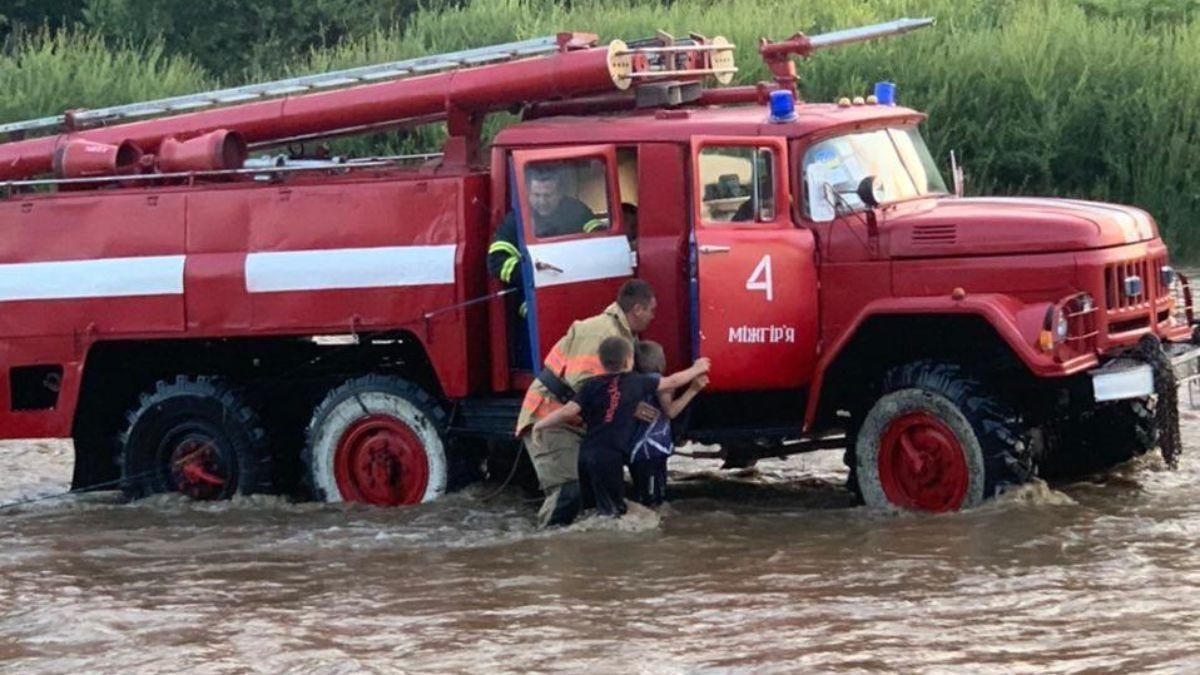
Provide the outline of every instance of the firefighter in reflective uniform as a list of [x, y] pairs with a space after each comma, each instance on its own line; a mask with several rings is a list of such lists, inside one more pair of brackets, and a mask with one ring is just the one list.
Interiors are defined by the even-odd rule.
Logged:
[[[527, 198], [534, 221], [534, 232], [538, 238], [547, 238], [599, 231], [609, 229], [609, 219], [599, 218], [581, 201], [564, 193], [562, 168], [531, 168], [528, 174]], [[516, 213], [510, 211], [499, 226], [488, 252], [488, 271], [508, 287], [523, 289]], [[525, 314], [522, 308], [521, 317]]]
[[[610, 227], [608, 218], [599, 218], [581, 201], [565, 194], [562, 168], [546, 167], [533, 167], [528, 173], [528, 201], [534, 220], [534, 231], [539, 238], [553, 237], [606, 230]], [[519, 320], [513, 322], [517, 342], [514, 363], [518, 368], [530, 368], [528, 337], [522, 329], [528, 310], [524, 286], [518, 235], [518, 220], [515, 212], [510, 211], [499, 226], [488, 250], [487, 265], [489, 273], [499, 279], [505, 286], [516, 290], [516, 313]]]
[[582, 431], [577, 427], [563, 427], [544, 431], [534, 443], [530, 429], [534, 423], [571, 400], [575, 391], [585, 379], [603, 372], [598, 355], [599, 344], [606, 338], [616, 336], [632, 340], [647, 327], [654, 317], [656, 302], [651, 286], [642, 280], [632, 279], [622, 285], [617, 299], [600, 314], [575, 323], [547, 354], [543, 368], [527, 392], [522, 405], [516, 432], [528, 451], [545, 495], [538, 519], [540, 527], [569, 524], [580, 513], [581, 495], [578, 477], [578, 461]]

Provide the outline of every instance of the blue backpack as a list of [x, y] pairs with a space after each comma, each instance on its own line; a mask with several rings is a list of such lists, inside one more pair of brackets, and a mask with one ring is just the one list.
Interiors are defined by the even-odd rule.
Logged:
[[671, 422], [663, 411], [659, 408], [659, 414], [653, 422], [644, 424], [635, 435], [635, 439], [629, 459], [630, 463], [658, 459], [664, 459], [673, 453], [673, 444]]

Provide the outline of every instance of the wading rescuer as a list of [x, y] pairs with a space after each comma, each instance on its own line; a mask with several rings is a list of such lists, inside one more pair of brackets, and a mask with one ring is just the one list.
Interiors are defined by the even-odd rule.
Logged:
[[515, 433], [524, 443], [546, 496], [538, 517], [539, 527], [569, 524], [579, 513], [581, 505], [578, 465], [582, 431], [576, 425], [548, 429], [535, 440], [529, 430], [535, 423], [569, 402], [583, 381], [603, 371], [598, 355], [600, 344], [608, 337], [622, 337], [632, 341], [654, 318], [656, 301], [652, 288], [644, 281], [632, 278], [621, 286], [617, 299], [600, 314], [575, 323], [547, 354], [542, 370], [525, 395]]
[[[606, 218], [597, 218], [593, 211], [581, 201], [566, 194], [564, 173], [566, 169], [559, 166], [531, 168], [528, 174], [527, 196], [534, 223], [534, 232], [541, 238], [591, 232], [608, 228], [609, 222]], [[523, 281], [518, 234], [518, 219], [515, 211], [510, 211], [499, 226], [488, 250], [487, 263], [489, 273], [497, 278], [507, 287], [517, 289], [517, 293], [523, 296]], [[519, 318], [524, 319], [527, 312], [524, 296], [517, 300]], [[521, 354], [524, 364], [528, 365], [528, 347], [526, 343]]]

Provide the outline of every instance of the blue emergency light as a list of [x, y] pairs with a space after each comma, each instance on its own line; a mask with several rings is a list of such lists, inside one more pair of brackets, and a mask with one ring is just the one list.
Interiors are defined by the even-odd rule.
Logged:
[[896, 88], [894, 83], [886, 81], [879, 81], [874, 86], [874, 94], [879, 105], [895, 105], [895, 94]]
[[769, 93], [769, 122], [774, 123], [784, 123], [796, 120], [795, 102], [793, 92], [786, 90], [776, 90]]

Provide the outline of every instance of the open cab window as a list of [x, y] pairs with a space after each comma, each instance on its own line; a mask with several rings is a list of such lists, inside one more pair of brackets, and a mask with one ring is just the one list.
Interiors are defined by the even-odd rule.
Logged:
[[617, 231], [619, 220], [611, 216], [611, 166], [606, 156], [556, 158], [529, 162], [523, 167], [524, 199], [523, 208], [535, 239], [540, 240], [587, 235], [610, 234]]

